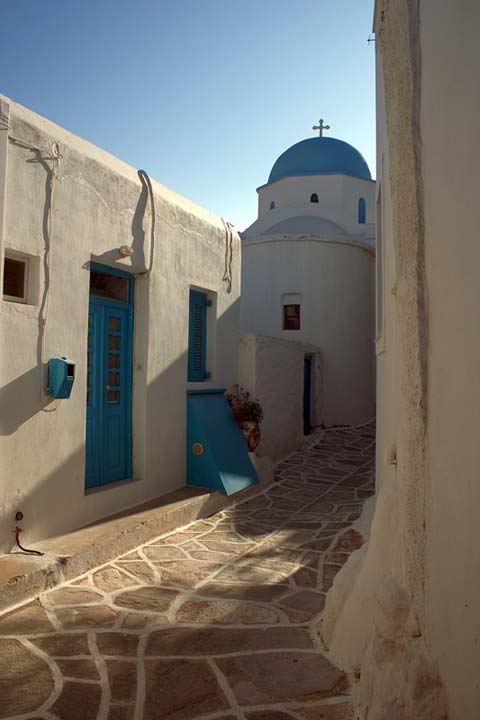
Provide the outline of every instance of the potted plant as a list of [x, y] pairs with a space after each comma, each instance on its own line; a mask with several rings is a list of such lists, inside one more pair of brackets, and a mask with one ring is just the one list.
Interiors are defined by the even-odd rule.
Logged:
[[252, 399], [250, 393], [242, 387], [237, 384], [233, 388], [226, 396], [228, 402], [232, 410], [233, 415], [239, 426], [246, 440], [250, 452], [254, 451], [260, 442], [261, 436], [259, 424], [263, 419], [263, 411], [260, 402], [256, 399]]

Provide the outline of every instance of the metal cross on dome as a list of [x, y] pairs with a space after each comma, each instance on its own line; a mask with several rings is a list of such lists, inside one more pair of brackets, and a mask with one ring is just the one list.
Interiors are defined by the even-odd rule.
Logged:
[[319, 136], [322, 137], [323, 135], [323, 131], [325, 130], [329, 130], [331, 126], [327, 125], [323, 125], [324, 121], [325, 120], [321, 119], [319, 121], [319, 125], [315, 126], [316, 125], [312, 126], [313, 131], [314, 130], [319, 130]]

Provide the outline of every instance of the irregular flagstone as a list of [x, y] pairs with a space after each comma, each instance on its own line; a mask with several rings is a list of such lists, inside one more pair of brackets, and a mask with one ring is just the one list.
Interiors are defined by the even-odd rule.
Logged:
[[157, 565], [159, 571], [162, 584], [173, 585], [183, 587], [193, 587], [223, 566], [218, 563], [213, 563], [194, 560], [185, 560], [166, 564]]
[[184, 560], [188, 557], [186, 553], [181, 547], [165, 546], [146, 546], [143, 550], [145, 556], [150, 560], [164, 561], [167, 560]]
[[108, 715], [107, 720], [133, 720], [134, 712], [134, 705], [111, 705], [109, 711]]
[[278, 561], [295, 564], [299, 561], [302, 550], [300, 550], [270, 543], [266, 545], [265, 544], [253, 549], [247, 553], [246, 558], [258, 558], [259, 562], [268, 561], [270, 564]]
[[302, 567], [291, 575], [291, 578], [294, 582], [297, 587], [304, 587], [313, 588], [317, 586], [318, 578], [317, 572], [313, 568]]
[[341, 535], [335, 543], [332, 548], [333, 551], [341, 551], [350, 553], [359, 548], [363, 545], [364, 541], [362, 536], [356, 530], [350, 529]]
[[194, 536], [195, 537], [200, 533], [176, 532], [173, 533], [164, 537], [165, 538], [158, 539], [153, 542], [148, 544], [147, 547], [150, 547], [156, 545], [180, 545], [185, 542], [191, 542]]
[[275, 624], [279, 622], [278, 614], [272, 609], [259, 605], [228, 600], [198, 600], [194, 599], [187, 602], [178, 609], [176, 618], [178, 622], [193, 623], [209, 623], [226, 625], [239, 624]]
[[60, 695], [53, 705], [48, 711], [61, 720], [96, 720], [101, 700], [101, 686], [91, 683], [66, 682]]
[[342, 565], [347, 561], [350, 556], [350, 553], [336, 552], [334, 553], [330, 553], [325, 556], [325, 562]]
[[89, 603], [97, 603], [102, 602], [103, 596], [93, 590], [89, 590], [81, 586], [66, 586], [57, 590], [51, 591], [47, 594], [48, 600], [52, 605], [81, 605]]
[[133, 612], [134, 613], [128, 613], [124, 619], [122, 625], [125, 629], [132, 628], [142, 628], [147, 623], [151, 616]]
[[197, 550], [192, 551], [188, 551], [191, 558], [201, 560], [209, 560], [215, 562], [224, 563], [230, 560], [230, 553], [226, 552], [222, 552], [210, 550]]
[[100, 680], [98, 670], [95, 662], [90, 659], [60, 659], [56, 661], [59, 668], [63, 675], [66, 677], [85, 679]]
[[137, 581], [130, 576], [113, 566], [107, 566], [93, 574], [93, 579], [96, 586], [100, 589], [106, 592], [111, 592], [137, 584]]
[[[237, 566], [272, 570], [287, 578], [296, 570], [296, 563], [286, 561], [279, 556], [267, 557], [259, 555], [248, 555], [250, 556], [245, 556], [237, 561]], [[298, 553], [295, 554], [298, 558]]]
[[225, 552], [231, 554], [242, 554], [253, 548], [253, 544], [251, 542], [239, 543], [226, 543], [211, 539], [202, 539], [202, 544], [205, 548], [217, 551]]
[[188, 527], [184, 528], [182, 532], [185, 533], [190, 533], [197, 534], [203, 532], [207, 532], [215, 527], [215, 522], [210, 522], [203, 520], [199, 520], [193, 524]]
[[318, 653], [279, 652], [221, 658], [217, 662], [241, 706], [312, 700], [344, 694], [348, 689], [348, 682], [345, 675], [328, 660]]
[[137, 589], [127, 590], [117, 595], [114, 600], [115, 605], [131, 609], [135, 609], [140, 611], [163, 612], [169, 609], [172, 603], [176, 598], [178, 593], [173, 590], [157, 587], [142, 587]]
[[118, 631], [118, 632], [97, 633], [97, 646], [100, 653], [105, 656], [123, 656], [136, 657], [138, 647], [139, 639], [138, 635]]
[[0, 639], [0, 718], [7, 718], [36, 711], [41, 705], [47, 701], [54, 688], [53, 677], [50, 669], [46, 662], [26, 648], [20, 641], [13, 639]]
[[277, 604], [283, 609], [288, 608], [304, 611], [309, 613], [311, 617], [317, 614], [323, 610], [325, 602], [325, 596], [319, 592], [309, 591], [307, 590], [294, 593], [282, 598]]
[[273, 627], [264, 629], [242, 628], [218, 628], [197, 628], [193, 633], [191, 629], [183, 628], [169, 628], [152, 633], [149, 638], [146, 651], [146, 656], [203, 655], [218, 655], [228, 653], [279, 648], [287, 648], [304, 649], [312, 647], [312, 641], [307, 630], [293, 627]]
[[221, 582], [232, 581], [250, 583], [257, 583], [288, 584], [288, 576], [279, 572], [266, 568], [251, 566], [243, 566], [239, 564], [235, 564], [226, 568], [216, 575], [215, 579]]
[[267, 544], [277, 545], [278, 544], [289, 546], [297, 546], [302, 545], [311, 541], [315, 538], [316, 532], [315, 530], [301, 529], [290, 528], [288, 529], [283, 529], [274, 534]]
[[255, 585], [244, 583], [236, 583], [238, 584], [213, 582], [211, 581], [202, 586], [197, 593], [203, 596], [208, 596], [216, 598], [235, 599], [262, 602], [270, 602], [286, 593], [286, 586], [278, 584]]
[[0, 617], [0, 635], [27, 635], [44, 632], [52, 632], [54, 628], [45, 611], [36, 600], [16, 610], [10, 612]]
[[295, 711], [297, 715], [305, 720], [354, 720], [354, 711], [353, 706], [349, 703], [335, 703], [337, 704], [315, 706], [313, 707], [305, 707], [300, 710]]
[[341, 566], [332, 564], [325, 563], [323, 567], [323, 577], [322, 588], [327, 591], [331, 586], [336, 575], [341, 568]]
[[115, 623], [117, 616], [114, 610], [107, 606], [101, 605], [96, 606], [60, 608], [56, 610], [56, 615], [61, 625], [64, 629], [73, 628], [85, 628], [108, 627]]
[[129, 562], [122, 562], [122, 567], [141, 581], [147, 584], [154, 582], [155, 576], [154, 571], [148, 563], [144, 561], [133, 561]]
[[203, 541], [213, 538], [217, 541], [223, 542], [227, 544], [231, 543], [236, 543], [240, 542], [244, 539], [239, 533], [232, 531], [215, 530], [208, 534], [203, 537], [202, 540]]
[[83, 634], [60, 634], [50, 636], [31, 638], [31, 642], [48, 655], [52, 657], [67, 657], [73, 655], [90, 655], [90, 650], [88, 644], [87, 635]]
[[271, 710], [261, 710], [245, 714], [246, 720], [291, 720], [295, 720], [295, 716], [287, 712], [273, 709]]
[[122, 660], [107, 660], [107, 669], [112, 701], [131, 701], [135, 700], [137, 689], [137, 671], [135, 663]]
[[230, 709], [229, 703], [219, 685], [213, 672], [205, 660], [179, 660], [149, 660], [145, 662], [146, 695], [144, 710], [144, 720], [193, 720], [199, 716]]

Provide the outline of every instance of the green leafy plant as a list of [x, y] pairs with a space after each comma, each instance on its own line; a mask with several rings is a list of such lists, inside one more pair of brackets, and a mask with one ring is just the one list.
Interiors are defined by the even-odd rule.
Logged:
[[260, 402], [256, 399], [252, 399], [250, 393], [242, 387], [236, 384], [231, 391], [227, 394], [226, 398], [231, 407], [235, 419], [239, 424], [248, 421], [258, 423], [262, 422], [263, 418], [263, 410]]

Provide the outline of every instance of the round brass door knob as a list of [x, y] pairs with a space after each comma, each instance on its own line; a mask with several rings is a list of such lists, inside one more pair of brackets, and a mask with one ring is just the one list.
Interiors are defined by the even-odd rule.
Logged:
[[204, 450], [204, 448], [202, 444], [198, 442], [197, 442], [192, 445], [192, 453], [197, 456], [199, 456], [203, 454]]

